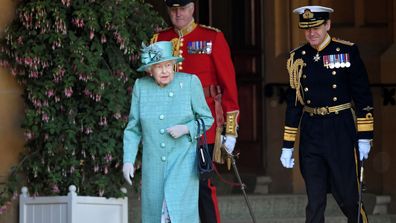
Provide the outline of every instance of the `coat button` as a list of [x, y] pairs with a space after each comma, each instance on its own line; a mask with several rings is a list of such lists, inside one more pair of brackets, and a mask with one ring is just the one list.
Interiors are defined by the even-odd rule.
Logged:
[[178, 69], [181, 70], [184, 68], [181, 66], [179, 66]]
[[160, 129], [160, 133], [163, 134], [165, 133], [165, 129]]
[[304, 80], [305, 79], [308, 77], [305, 75], [302, 76]]
[[173, 92], [169, 92], [168, 96], [171, 97], [175, 96], [174, 95], [174, 93]]
[[310, 104], [312, 102], [309, 100], [307, 100], [307, 104]]
[[308, 92], [309, 88], [308, 90], [308, 87], [305, 87], [304, 90], [306, 92]]
[[337, 97], [333, 97], [333, 101], [337, 101], [338, 100]]
[[334, 75], [336, 75], [336, 71], [332, 71], [332, 75], [336, 76]]
[[161, 114], [159, 117], [160, 120], [163, 120], [165, 116]]
[[166, 161], [166, 157], [164, 156], [162, 156], [161, 159], [162, 161]]
[[166, 148], [164, 147], [166, 146], [165, 143], [161, 143], [160, 145], [162, 148]]
[[335, 85], [334, 83], [332, 86], [333, 89], [336, 89], [337, 87], [336, 83]]

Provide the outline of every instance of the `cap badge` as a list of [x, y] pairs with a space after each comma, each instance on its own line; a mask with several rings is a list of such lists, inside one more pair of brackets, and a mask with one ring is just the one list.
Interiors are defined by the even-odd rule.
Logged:
[[303, 14], [303, 18], [306, 19], [311, 19], [315, 16], [314, 15], [311, 11], [310, 9], [305, 9], [304, 13]]

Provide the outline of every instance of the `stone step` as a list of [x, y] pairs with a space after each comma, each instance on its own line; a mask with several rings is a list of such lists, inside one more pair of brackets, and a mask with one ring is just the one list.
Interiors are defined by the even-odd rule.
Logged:
[[[305, 194], [263, 195], [247, 194], [254, 213], [257, 223], [305, 223], [305, 208], [307, 199]], [[244, 197], [240, 194], [218, 196], [219, 206], [221, 215], [222, 223], [247, 223], [252, 222]], [[390, 201], [389, 196], [380, 196], [372, 194], [364, 194], [364, 200], [367, 213], [369, 216], [370, 223], [396, 223], [396, 217], [392, 215], [387, 215], [387, 207]], [[325, 216], [326, 216], [326, 223], [348, 223], [331, 195], [328, 198]], [[137, 198], [136, 194], [129, 196], [129, 208], [130, 212], [129, 216], [130, 222], [140, 223], [140, 202]]]
[[[256, 218], [256, 223], [305, 223], [305, 218], [303, 217], [300, 217], [296, 218]], [[396, 223], [396, 215], [369, 215], [368, 217], [370, 223]], [[326, 216], [325, 221], [327, 223], [347, 223], [347, 219], [345, 217], [339, 216], [332, 216], [330, 217]], [[238, 220], [234, 219], [234, 220], [222, 217], [221, 222], [224, 223], [249, 223], [254, 222], [249, 218], [250, 219]]]
[[[265, 218], [288, 217], [292, 218], [305, 216], [305, 209], [307, 201], [307, 198], [305, 194], [268, 195], [256, 195], [248, 194], [248, 196], [251, 206], [256, 217]], [[240, 195], [234, 195], [220, 196], [218, 197], [220, 210], [222, 215], [231, 217], [229, 219], [241, 218], [245, 218], [244, 216], [249, 214], [245, 200], [242, 194]], [[364, 194], [363, 199], [365, 204], [366, 212], [369, 214], [387, 214], [387, 206], [391, 199], [387, 196], [379, 196], [372, 194]], [[326, 212], [326, 216], [342, 216], [343, 214], [332, 196], [329, 194], [327, 201]]]

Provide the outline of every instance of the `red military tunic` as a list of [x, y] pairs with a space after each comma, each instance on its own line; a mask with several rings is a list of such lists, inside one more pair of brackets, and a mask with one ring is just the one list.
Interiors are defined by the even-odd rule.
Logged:
[[[179, 63], [177, 66], [178, 71], [197, 75], [202, 83], [205, 93], [206, 100], [216, 121], [214, 125], [207, 131], [207, 136], [208, 144], [215, 144], [216, 129], [217, 125], [221, 125], [226, 119], [226, 134], [237, 136], [237, 124], [239, 112], [238, 97], [237, 88], [235, 78], [235, 72], [230, 53], [229, 47], [222, 32], [214, 28], [201, 25], [191, 22], [184, 30], [177, 31], [173, 28], [169, 28], [155, 34], [151, 42], [164, 41], [173, 41], [175, 51], [174, 54], [183, 57], [184, 61]], [[221, 107], [224, 113], [224, 117], [217, 117], [222, 113], [216, 112], [214, 94], [210, 94], [209, 86], [220, 86], [222, 96], [221, 99]]]

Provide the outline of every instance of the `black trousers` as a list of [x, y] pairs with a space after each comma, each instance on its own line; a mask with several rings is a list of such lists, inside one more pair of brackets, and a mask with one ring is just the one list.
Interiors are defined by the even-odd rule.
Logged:
[[[201, 223], [220, 223], [220, 213], [219, 213], [217, 197], [216, 192], [216, 188], [211, 181], [211, 179], [206, 179], [208, 180], [200, 180], [199, 191], [199, 212]], [[213, 144], [209, 144], [208, 146], [211, 157], [213, 154], [213, 150], [214, 146]]]
[[[358, 157], [357, 140], [354, 120], [350, 110], [347, 110], [337, 115], [334, 114], [325, 116], [314, 116], [304, 113], [300, 125], [300, 162], [301, 172], [305, 182], [308, 199], [308, 203], [306, 209], [306, 223], [325, 223], [324, 214], [327, 200], [327, 193], [331, 193], [344, 214], [348, 219], [348, 223], [357, 223], [359, 193], [358, 168]], [[364, 207], [361, 212], [361, 223], [367, 223], [368, 221]]]

